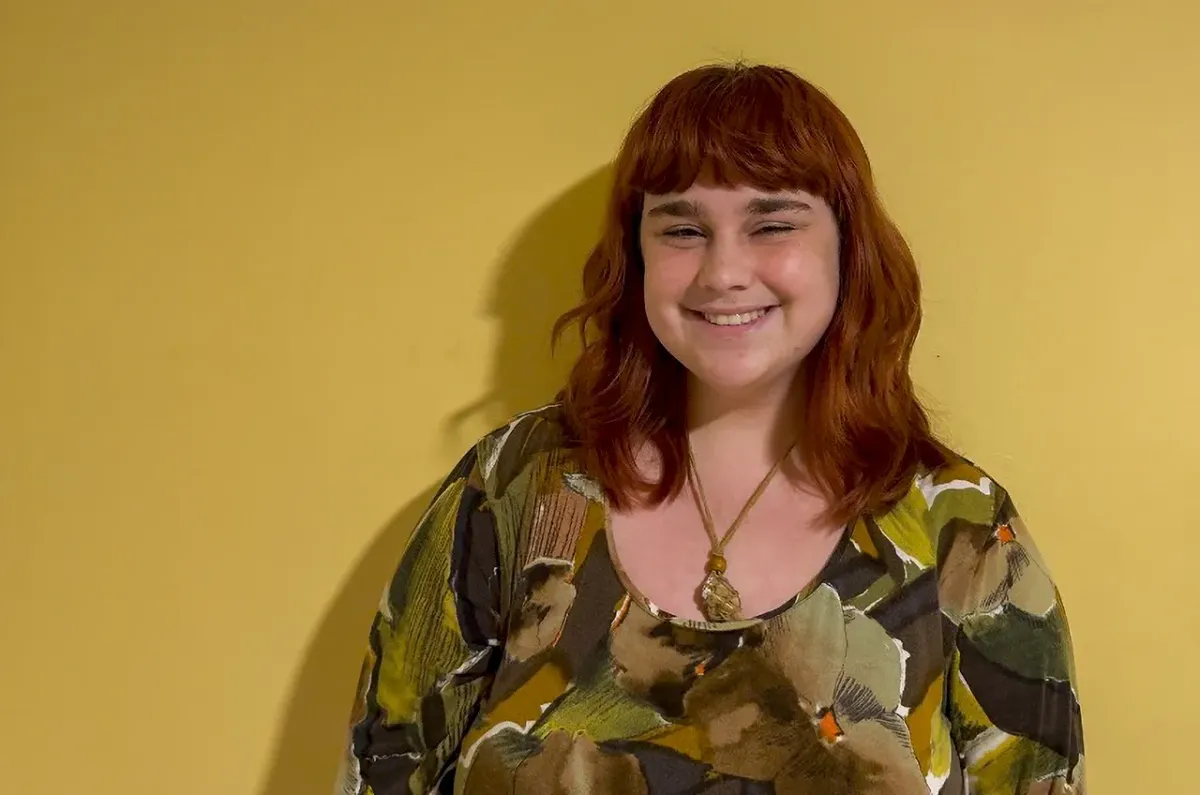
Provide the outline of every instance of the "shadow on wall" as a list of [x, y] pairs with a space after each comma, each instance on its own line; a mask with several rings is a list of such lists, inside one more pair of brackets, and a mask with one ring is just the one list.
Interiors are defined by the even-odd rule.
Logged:
[[475, 428], [480, 420], [487, 429], [504, 425], [514, 414], [549, 403], [562, 385], [578, 351], [577, 337], [573, 329], [565, 335], [556, 357], [550, 354], [550, 331], [556, 318], [576, 303], [581, 294], [582, 268], [601, 231], [610, 177], [609, 169], [603, 168], [582, 179], [541, 211], [524, 229], [504, 257], [498, 279], [488, 300], [487, 313], [498, 322], [500, 337], [494, 354], [490, 392], [449, 417], [444, 431], [456, 454], [475, 440], [463, 435], [465, 426]]
[[[557, 358], [550, 356], [549, 332], [555, 318], [579, 299], [582, 266], [599, 233], [610, 173], [606, 168], [592, 173], [555, 199], [528, 224], [502, 258], [496, 283], [485, 310], [497, 320], [500, 338], [494, 355], [490, 392], [456, 412], [445, 421], [446, 442], [459, 455], [475, 440], [464, 438], [464, 427], [500, 427], [514, 414], [549, 402], [562, 384], [577, 348], [574, 339], [566, 338]], [[330, 795], [334, 790], [337, 767], [347, 735], [347, 723], [370, 623], [379, 597], [400, 556], [409, 532], [420, 518], [445, 473], [431, 473], [432, 484], [399, 510], [368, 546], [321, 619], [298, 671], [259, 795]]]

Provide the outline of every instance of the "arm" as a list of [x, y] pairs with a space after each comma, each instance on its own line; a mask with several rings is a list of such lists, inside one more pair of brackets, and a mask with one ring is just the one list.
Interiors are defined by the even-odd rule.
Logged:
[[956, 607], [958, 626], [948, 674], [948, 715], [954, 742], [975, 795], [1082, 795], [1084, 791], [1083, 735], [1070, 633], [1060, 595], [1009, 496], [1000, 490], [994, 517], [985, 538], [981, 532], [968, 542], [954, 544], [960, 552], [971, 546], [973, 561], [959, 570], [971, 573], [961, 592], [963, 599]]
[[414, 795], [432, 792], [455, 763], [463, 737], [474, 720], [498, 662], [503, 619], [501, 608], [501, 565], [496, 527], [479, 471], [476, 451], [469, 452], [445, 481], [413, 533], [398, 568], [383, 597], [369, 635], [369, 645], [339, 790], [346, 795]]

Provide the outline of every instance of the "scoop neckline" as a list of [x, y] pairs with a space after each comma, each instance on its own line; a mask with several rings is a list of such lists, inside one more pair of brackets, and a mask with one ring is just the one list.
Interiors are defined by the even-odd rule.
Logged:
[[609, 559], [613, 569], [629, 601], [654, 618], [678, 627], [702, 631], [721, 632], [737, 631], [760, 625], [788, 612], [807, 600], [821, 585], [825, 584], [832, 569], [844, 556], [851, 543], [855, 521], [848, 522], [838, 530], [840, 538], [814, 577], [797, 592], [777, 606], [756, 616], [726, 621], [714, 621], [678, 616], [660, 607], [642, 593], [634, 584], [621, 563], [613, 537], [612, 528], [613, 513], [609, 503], [607, 499], [601, 501], [603, 513], [603, 531]]

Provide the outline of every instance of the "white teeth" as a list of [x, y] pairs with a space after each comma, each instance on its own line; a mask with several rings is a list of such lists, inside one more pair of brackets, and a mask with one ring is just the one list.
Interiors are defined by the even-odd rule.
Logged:
[[753, 322], [762, 317], [767, 313], [768, 309], [759, 309], [751, 312], [738, 314], [717, 314], [703, 313], [704, 318], [711, 324], [723, 326], [731, 326], [744, 325]]

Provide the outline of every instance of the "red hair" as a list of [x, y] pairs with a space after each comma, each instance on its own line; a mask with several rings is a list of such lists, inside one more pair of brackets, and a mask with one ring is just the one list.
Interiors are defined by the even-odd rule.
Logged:
[[[639, 232], [644, 196], [683, 191], [696, 182], [724, 186], [748, 185], [767, 191], [803, 190], [822, 197], [833, 210], [840, 234], [841, 293], [831, 324], [804, 364], [808, 392], [800, 452], [807, 471], [829, 500], [828, 516], [839, 523], [889, 506], [905, 494], [919, 468], [945, 462], [949, 452], [935, 439], [909, 376], [909, 361], [921, 319], [919, 278], [911, 250], [878, 199], [867, 154], [849, 120], [821, 90], [782, 67], [737, 65], [704, 67], [679, 75], [664, 86], [633, 124], [618, 155], [602, 236], [584, 266], [584, 301], [555, 322], [554, 339], [575, 325], [582, 337], [582, 351], [560, 396], [570, 434], [618, 509], [637, 503], [656, 504], [678, 495], [686, 483], [685, 370], [655, 338], [644, 312]], [[639, 445], [647, 442], [656, 446], [662, 463], [658, 481], [647, 481], [635, 461]]]

